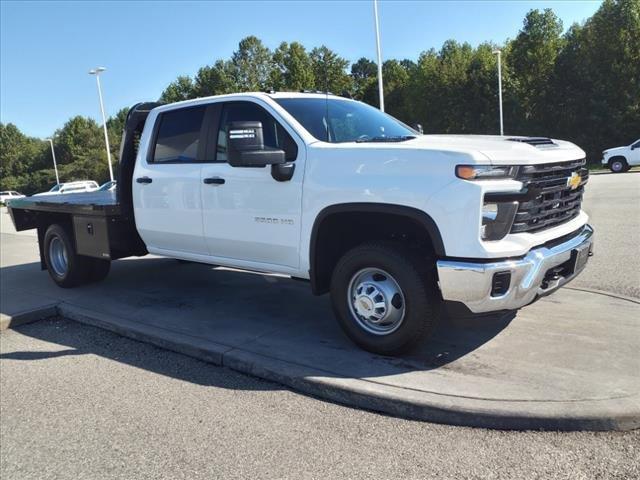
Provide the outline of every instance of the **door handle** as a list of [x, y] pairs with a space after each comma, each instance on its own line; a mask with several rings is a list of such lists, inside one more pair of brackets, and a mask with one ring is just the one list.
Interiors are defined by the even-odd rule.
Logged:
[[144, 176], [145, 177], [140, 177], [136, 179], [136, 182], [142, 184], [147, 184], [152, 183], [152, 178], [151, 178]]
[[220, 185], [225, 184], [225, 179], [218, 177], [211, 177], [210, 178], [206, 178], [202, 181], [206, 184], [211, 185]]

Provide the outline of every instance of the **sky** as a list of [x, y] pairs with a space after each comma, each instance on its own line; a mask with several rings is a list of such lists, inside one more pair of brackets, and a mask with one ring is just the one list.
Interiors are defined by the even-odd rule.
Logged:
[[[73, 115], [85, 115], [101, 121], [95, 78], [87, 73], [92, 67], [105, 66], [101, 79], [107, 116], [140, 101], [156, 100], [167, 85], [179, 75], [194, 75], [200, 67], [231, 56], [241, 39], [249, 35], [256, 35], [272, 50], [283, 41], [299, 41], [309, 49], [324, 44], [352, 62], [363, 57], [376, 58], [372, 0], [349, 1], [177, 2], [172, 1], [48, 2], [8, 1], [0, 0], [0, 121], [14, 123], [26, 134], [39, 137], [49, 136]], [[439, 49], [445, 40], [452, 39], [475, 46], [485, 40], [500, 44], [518, 34], [526, 13], [533, 8], [552, 8], [563, 22], [565, 29], [590, 17], [599, 7], [600, 1], [381, 1], [379, 5], [380, 28], [383, 60], [390, 58], [416, 60], [421, 52], [432, 48]]]

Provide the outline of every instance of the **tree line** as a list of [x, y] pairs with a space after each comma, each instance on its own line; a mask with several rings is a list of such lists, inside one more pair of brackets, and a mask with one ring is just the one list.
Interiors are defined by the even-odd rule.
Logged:
[[[422, 125], [425, 133], [460, 133], [499, 134], [497, 88], [496, 47], [502, 51], [502, 73], [505, 134], [547, 136], [573, 141], [585, 150], [590, 164], [599, 162], [602, 149], [629, 143], [640, 136], [640, 0], [605, 0], [593, 16], [581, 24], [574, 24], [565, 32], [561, 21], [551, 9], [530, 10], [517, 36], [501, 45], [482, 43], [476, 47], [453, 40], [446, 41], [440, 50], [430, 49], [422, 52], [416, 61], [391, 59], [383, 63], [385, 111], [407, 123]], [[377, 64], [364, 57], [352, 63], [324, 45], [309, 50], [298, 42], [282, 42], [273, 52], [254, 36], [243, 38], [230, 59], [220, 59], [199, 69], [194, 76], [178, 76], [161, 94], [160, 101], [171, 102], [206, 96], [245, 91], [325, 91], [348, 96], [378, 107]], [[55, 183], [49, 146], [41, 140], [24, 136], [13, 124], [0, 124], [1, 160], [0, 189], [23, 190], [25, 194], [43, 190]], [[87, 178], [103, 181], [109, 176], [100, 125], [88, 118], [79, 116], [71, 119], [56, 133], [56, 154], [62, 181]], [[121, 131], [128, 110], [123, 109], [107, 121], [113, 158], [117, 160]]]

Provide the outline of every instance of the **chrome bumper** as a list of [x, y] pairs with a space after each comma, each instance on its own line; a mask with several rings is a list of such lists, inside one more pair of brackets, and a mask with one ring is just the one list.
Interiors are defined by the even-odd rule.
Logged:
[[[586, 256], [592, 254], [593, 244], [593, 228], [586, 224], [577, 235], [560, 244], [549, 247], [544, 246], [533, 249], [521, 259], [482, 263], [442, 260], [437, 262], [440, 289], [444, 300], [463, 303], [471, 312], [478, 313], [517, 309], [530, 303], [538, 297], [549, 294], [576, 277], [586, 265]], [[503, 294], [492, 296], [494, 273], [510, 272], [511, 276], [508, 290]]]

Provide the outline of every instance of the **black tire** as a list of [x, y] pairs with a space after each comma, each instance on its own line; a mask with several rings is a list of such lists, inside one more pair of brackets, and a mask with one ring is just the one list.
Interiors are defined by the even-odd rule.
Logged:
[[[427, 338], [433, 331], [439, 319], [441, 302], [436, 285], [434, 263], [400, 246], [384, 243], [371, 243], [359, 246], [347, 252], [339, 261], [333, 273], [331, 283], [331, 296], [334, 312], [342, 329], [351, 340], [365, 350], [382, 355], [396, 355], [408, 351]], [[357, 278], [368, 270], [383, 272], [379, 276], [381, 286], [388, 282], [393, 282], [394, 287], [399, 287], [401, 295], [399, 304], [404, 306], [404, 313], [394, 330], [384, 333], [371, 331], [372, 324], [356, 313], [358, 300], [354, 300], [357, 290]], [[394, 304], [395, 294], [389, 303]], [[387, 272], [391, 279], [385, 278]]]
[[615, 157], [610, 159], [608, 165], [610, 169], [613, 173], [622, 173], [628, 171], [630, 167], [624, 157]]
[[111, 261], [109, 260], [104, 260], [96, 258], [88, 258], [90, 266], [89, 268], [90, 270], [88, 278], [88, 281], [93, 282], [99, 282], [105, 279], [108, 275], [110, 271]]
[[[44, 235], [44, 244], [43, 248], [45, 263], [50, 276], [57, 285], [63, 288], [72, 288], [87, 283], [91, 273], [91, 267], [90, 258], [82, 256], [76, 254], [75, 249], [70, 237], [67, 232], [61, 225], [54, 224], [49, 226]], [[52, 252], [64, 252], [64, 261], [57, 260], [60, 256], [53, 254], [54, 258], [52, 258]], [[55, 246], [52, 251], [52, 245], [55, 241]]]

